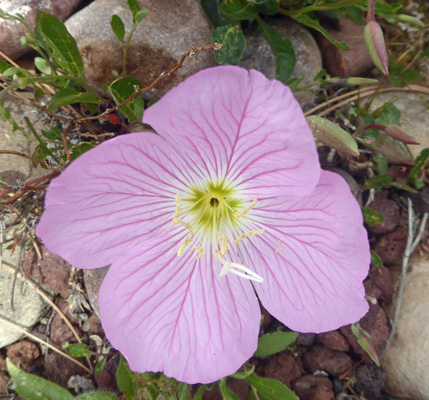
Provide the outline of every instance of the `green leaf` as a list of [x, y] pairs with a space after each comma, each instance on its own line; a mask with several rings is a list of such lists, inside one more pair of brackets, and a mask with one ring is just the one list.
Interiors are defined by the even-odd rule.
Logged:
[[377, 366], [380, 366], [379, 358], [375, 349], [372, 342], [373, 340], [369, 334], [369, 333], [364, 330], [360, 327], [359, 323], [355, 323], [351, 325], [351, 330], [355, 339], [362, 348], [370, 357], [374, 361]]
[[234, 22], [224, 14], [222, 13], [220, 8], [221, 0], [201, 0], [201, 4], [208, 18], [214, 27], [215, 28], [221, 26], [228, 25]]
[[51, 75], [52, 74], [52, 70], [51, 66], [44, 58], [40, 57], [35, 57], [34, 59], [34, 63], [37, 69], [43, 73], [47, 75]]
[[258, 19], [258, 27], [262, 34], [269, 44], [273, 52], [276, 64], [276, 78], [282, 82], [285, 84], [293, 72], [296, 62], [295, 53], [291, 42], [277, 30], [270, 27], [259, 18]]
[[62, 345], [66, 350], [68, 355], [75, 358], [84, 357], [90, 358], [91, 356], [91, 352], [89, 348], [86, 344], [80, 343], [77, 343], [73, 344], [67, 344], [66, 346]]
[[322, 34], [324, 36], [332, 43], [339, 48], [344, 50], [348, 50], [349, 46], [343, 41], [337, 41], [329, 34], [327, 30], [322, 27], [317, 19], [313, 19], [307, 14], [300, 14], [298, 15], [293, 17], [296, 21], [302, 24], [312, 28], [316, 30]]
[[180, 381], [178, 391], [177, 389], [178, 400], [191, 400], [189, 388], [188, 384], [181, 382]]
[[140, 10], [135, 14], [134, 19], [134, 25], [136, 25], [140, 23], [145, 17], [148, 13], [148, 11], [146, 10]]
[[347, 14], [352, 21], [359, 25], [361, 25], [365, 22], [363, 22], [362, 13], [361, 9], [355, 6], [347, 6], [349, 7], [345, 7]]
[[133, 21], [135, 16], [141, 9], [139, 4], [137, 0], [128, 0], [128, 4], [129, 8], [131, 10], [133, 17]]
[[112, 393], [108, 392], [91, 392], [89, 393], [85, 393], [80, 395], [75, 398], [75, 400], [118, 400], [118, 397]]
[[375, 165], [376, 171], [380, 174], [385, 174], [385, 173], [387, 170], [388, 166], [388, 162], [386, 158], [380, 153], [379, 153], [372, 157], [372, 160]]
[[0, 60], [0, 74], [3, 74], [3, 72], [10, 68], [12, 68], [12, 66], [6, 62], [2, 60]]
[[247, 2], [253, 5], [253, 9], [258, 13], [270, 14], [274, 14], [278, 12], [280, 4], [279, 0], [247, 0]]
[[133, 378], [131, 369], [125, 359], [121, 354], [120, 358], [120, 362], [119, 367], [116, 374], [116, 378], [118, 383], [119, 388], [124, 394], [127, 400], [131, 400], [136, 399], [137, 395], [138, 388], [137, 384]]
[[375, 225], [383, 222], [385, 217], [381, 214], [371, 209], [366, 207], [362, 207], [362, 212], [364, 220], [365, 223], [370, 226], [374, 226]]
[[351, 135], [336, 124], [328, 120], [318, 116], [308, 116], [307, 120], [314, 137], [317, 141], [334, 149], [341, 153], [343, 153], [357, 157], [359, 154], [358, 146], [355, 140]]
[[399, 182], [392, 182], [388, 185], [391, 187], [394, 187], [400, 190], [402, 190], [410, 192], [416, 194], [418, 193], [418, 191], [410, 186]]
[[393, 176], [389, 174], [384, 174], [386, 175], [381, 175], [370, 178], [366, 180], [365, 179], [364, 186], [363, 184], [364, 189], [371, 189], [369, 188], [378, 189], [382, 189], [393, 181]]
[[107, 357], [103, 357], [102, 359], [98, 361], [95, 367], [95, 374], [98, 375], [102, 373], [105, 367], [107, 361]]
[[193, 398], [193, 400], [202, 400], [202, 397], [207, 387], [205, 384], [201, 386], [196, 393]]
[[[23, 128], [17, 124], [9, 112], [7, 108], [3, 107], [0, 107], [0, 117], [3, 119], [8, 122], [12, 129], [12, 133], [18, 130], [22, 133], [24, 137], [28, 138], [27, 134]], [[6, 136], [11, 136], [7, 134], [6, 132]]]
[[239, 396], [228, 388], [227, 388], [226, 384], [226, 380], [224, 378], [220, 380], [219, 379], [218, 383], [221, 394], [222, 394], [223, 400], [240, 400]]
[[266, 334], [259, 338], [258, 343], [258, 347], [254, 355], [258, 357], [271, 355], [282, 351], [294, 343], [299, 333], [293, 332], [284, 332], [280, 331], [278, 332]]
[[229, 17], [235, 20], [254, 19], [257, 15], [254, 10], [251, 4], [250, 4], [244, 0], [225, 0], [221, 5], [221, 10]]
[[125, 32], [125, 28], [124, 24], [122, 20], [118, 15], [114, 14], [111, 18], [110, 22], [112, 30], [116, 36], [122, 43], [124, 42]]
[[246, 42], [244, 34], [240, 26], [236, 24], [222, 26], [213, 30], [211, 37], [212, 43], [219, 43], [223, 45], [222, 50], [214, 52], [217, 63], [223, 65], [228, 64], [237, 65], [240, 61], [244, 53]]
[[245, 379], [250, 375], [252, 375], [255, 369], [255, 366], [252, 365], [250, 369], [244, 372], [239, 371], [229, 376], [235, 379]]
[[421, 152], [417, 158], [416, 158], [414, 166], [410, 169], [409, 178], [410, 181], [416, 189], [420, 189], [424, 187], [424, 181], [423, 179], [425, 175], [424, 169], [426, 165], [429, 158], [429, 148], [424, 148]]
[[395, 106], [393, 104], [389, 104], [388, 106], [384, 108], [383, 112], [379, 117], [375, 118], [375, 123], [386, 126], [391, 125], [395, 125], [400, 126], [400, 119], [401, 113], [399, 109]]
[[371, 264], [372, 264], [377, 267], [379, 267], [383, 265], [383, 260], [381, 258], [375, 251], [371, 250]]
[[18, 394], [20, 396], [26, 400], [66, 400], [73, 399], [73, 396], [65, 389], [55, 384], [37, 376], [29, 374], [21, 370], [17, 367], [7, 358], [6, 363], [9, 373], [16, 387], [14, 389]]
[[66, 105], [77, 103], [92, 103], [99, 104], [100, 100], [98, 95], [94, 92], [80, 92], [75, 89], [71, 88], [65, 88], [58, 91], [51, 99], [48, 104], [48, 112]]
[[280, 382], [276, 380], [267, 378], [263, 378], [256, 375], [251, 375], [246, 379], [250, 385], [254, 387], [260, 395], [267, 399], [272, 400], [300, 400], [288, 387], [284, 385]]
[[83, 78], [83, 62], [75, 40], [70, 34], [64, 24], [56, 17], [49, 14], [43, 13], [40, 19], [40, 27], [41, 33], [48, 46], [50, 54], [60, 68], [68, 72], [73, 75]]
[[[135, 91], [135, 87], [142, 88], [143, 86], [137, 79], [130, 77], [123, 77], [113, 82], [110, 86], [110, 90], [117, 106], [129, 98]], [[144, 108], [144, 103], [140, 96], [136, 96], [131, 102], [121, 107], [121, 111], [127, 116], [129, 123], [134, 122], [141, 122]]]

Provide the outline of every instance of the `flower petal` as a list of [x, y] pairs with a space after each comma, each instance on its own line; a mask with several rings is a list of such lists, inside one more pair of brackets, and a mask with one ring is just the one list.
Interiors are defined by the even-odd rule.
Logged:
[[231, 66], [222, 66], [203, 70], [192, 76], [173, 89], [155, 104], [145, 111], [143, 122], [150, 124], [159, 134], [172, 143], [176, 144], [186, 159], [201, 172], [201, 177], [213, 180], [227, 178], [227, 182], [240, 185], [246, 195], [261, 198], [282, 195], [305, 195], [311, 193], [318, 181], [320, 168], [314, 140], [300, 107], [288, 87], [277, 81], [268, 79], [261, 73], [253, 70], [249, 72], [242, 68]]
[[185, 162], [178, 156], [174, 148], [157, 135], [147, 132], [123, 135], [107, 141], [86, 153], [70, 164], [62, 174], [51, 182], [46, 195], [45, 210], [37, 227], [36, 232], [51, 252], [59, 254], [77, 268], [95, 268], [107, 265], [147, 236], [152, 236], [155, 231], [162, 227], [168, 228], [174, 216], [176, 194], [189, 185], [192, 174]]
[[320, 182], [311, 196], [300, 198], [279, 198], [262, 202], [252, 215], [252, 221], [256, 221], [249, 229], [266, 228], [265, 234], [251, 237], [241, 242], [243, 263], [252, 268], [264, 278], [264, 283], [254, 286], [265, 309], [291, 329], [301, 332], [322, 332], [332, 330], [360, 319], [369, 310], [362, 281], [367, 275], [370, 262], [370, 250], [366, 231], [363, 226], [361, 210], [345, 181], [338, 175], [330, 172], [322, 171]]
[[222, 278], [218, 276], [221, 266], [215, 265], [211, 253], [207, 252], [205, 257], [198, 259], [193, 249], [188, 249], [181, 257], [177, 257], [177, 250], [187, 234], [179, 227], [174, 227], [171, 233], [161, 238], [149, 239], [113, 264], [102, 283], [99, 294], [101, 320], [107, 337], [114, 347], [121, 351], [127, 359], [132, 369], [139, 372], [152, 371], [162, 371], [168, 376], [190, 384], [212, 382], [235, 372], [256, 351], [260, 317], [259, 305], [250, 282], [232, 275]]

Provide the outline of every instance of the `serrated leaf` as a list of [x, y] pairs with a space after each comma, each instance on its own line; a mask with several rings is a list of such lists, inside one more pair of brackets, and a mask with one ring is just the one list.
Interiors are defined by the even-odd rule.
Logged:
[[288, 387], [284, 385], [280, 382], [276, 380], [267, 378], [263, 378], [256, 375], [252, 375], [246, 378], [249, 384], [255, 388], [259, 394], [270, 400], [300, 400]]
[[222, 13], [220, 8], [221, 0], [201, 0], [201, 5], [212, 25], [216, 28], [220, 26], [229, 25], [234, 22], [229, 18], [223, 13]]
[[71, 36], [66, 27], [57, 17], [49, 14], [43, 13], [40, 18], [40, 32], [47, 44], [50, 54], [60, 68], [68, 72], [73, 75], [83, 78], [83, 63], [82, 58], [77, 46], [75, 39]]
[[218, 381], [218, 385], [221, 393], [222, 395], [223, 400], [240, 400], [239, 396], [228, 388], [227, 388], [225, 379], [222, 379]]
[[18, 394], [20, 396], [26, 400], [70, 400], [74, 398], [67, 390], [55, 384], [37, 376], [29, 374], [21, 370], [17, 367], [7, 358], [6, 363], [9, 373], [16, 387], [14, 389]]
[[381, 258], [375, 251], [371, 250], [371, 264], [372, 264], [377, 267], [379, 267], [383, 265], [383, 260]]
[[123, 43], [124, 42], [125, 32], [125, 28], [124, 24], [122, 20], [118, 15], [114, 14], [111, 18], [110, 23], [112, 30], [117, 38]]
[[424, 187], [424, 181], [423, 179], [425, 174], [424, 169], [428, 161], [429, 157], [429, 148], [427, 148], [422, 150], [418, 157], [416, 158], [414, 166], [411, 169], [408, 177], [410, 181], [416, 189], [420, 189]]
[[316, 140], [338, 151], [338, 152], [348, 154], [356, 157], [359, 156], [359, 152], [357, 144], [354, 138], [348, 133], [336, 124], [326, 119], [316, 116], [308, 116], [307, 120], [314, 137]]
[[348, 50], [349, 46], [343, 41], [336, 41], [329, 33], [326, 29], [322, 27], [317, 19], [313, 19], [307, 14], [300, 14], [298, 15], [293, 17], [296, 21], [302, 24], [312, 28], [316, 30], [322, 34], [324, 36], [332, 43], [339, 48], [343, 50]]
[[44, 58], [40, 57], [35, 57], [34, 59], [34, 63], [37, 69], [43, 73], [47, 75], [51, 75], [52, 73], [52, 69], [50, 65]]
[[257, 15], [254, 10], [251, 4], [250, 4], [244, 0], [225, 0], [221, 5], [221, 10], [229, 17], [235, 20], [239, 20], [252, 19], [256, 18]]
[[83, 357], [87, 357], [87, 358], [91, 357], [91, 352], [89, 348], [86, 344], [80, 343], [77, 343], [73, 344], [68, 344], [65, 348], [67, 352], [68, 355], [75, 358]]
[[118, 400], [118, 397], [112, 393], [108, 392], [91, 392], [89, 393], [85, 393], [80, 395], [75, 398], [75, 400]]
[[370, 226], [374, 226], [375, 225], [383, 222], [385, 217], [381, 214], [371, 209], [366, 207], [362, 207], [362, 212], [364, 220], [365, 223]]
[[71, 88], [65, 88], [58, 91], [51, 99], [48, 104], [48, 112], [66, 105], [77, 103], [90, 103], [99, 104], [100, 102], [99, 96], [94, 92], [80, 92], [75, 89]]
[[119, 388], [124, 394], [127, 400], [132, 400], [136, 398], [138, 388], [137, 384], [133, 378], [131, 370], [125, 358], [121, 354], [120, 359], [120, 363], [116, 374], [116, 378], [118, 383]]
[[288, 347], [294, 343], [299, 333], [293, 332], [282, 332], [280, 331], [278, 332], [266, 334], [259, 338], [258, 343], [258, 347], [254, 355], [258, 357], [264, 356], [268, 356], [279, 352], [284, 350]]
[[381, 175], [370, 178], [366, 180], [365, 181], [363, 187], [366, 189], [371, 189], [369, 188], [378, 189], [382, 189], [393, 181], [393, 176], [390, 174], [384, 174], [386, 175]]
[[277, 79], [285, 84], [293, 72], [296, 62], [295, 52], [291, 43], [282, 33], [270, 27], [260, 19], [258, 19], [258, 27], [262, 34], [269, 44], [272, 50], [275, 59], [276, 67], [276, 79]]
[[280, 4], [279, 0], [247, 0], [247, 2], [253, 5], [253, 9], [257, 12], [259, 13], [270, 14], [274, 14], [278, 12]]
[[212, 43], [219, 43], [223, 45], [223, 49], [215, 52], [215, 58], [218, 64], [225, 65], [229, 64], [236, 65], [240, 62], [245, 50], [246, 42], [244, 34], [240, 26], [236, 24], [222, 26], [213, 30], [211, 37]]
[[[143, 88], [143, 86], [137, 79], [130, 77], [123, 77], [125, 78], [120, 78], [112, 83], [110, 86], [110, 90], [116, 104], [120, 104], [129, 98], [135, 91], [135, 87]], [[134, 122], [141, 122], [144, 108], [144, 103], [140, 96], [136, 96], [131, 102], [121, 107], [121, 111], [127, 116], [129, 123]]]

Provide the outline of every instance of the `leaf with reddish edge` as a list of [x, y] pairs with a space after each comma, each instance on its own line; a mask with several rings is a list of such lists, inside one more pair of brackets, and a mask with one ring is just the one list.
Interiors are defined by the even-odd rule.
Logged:
[[385, 131], [387, 135], [388, 135], [394, 139], [402, 142], [406, 144], [410, 144], [419, 145], [420, 143], [413, 137], [407, 134], [401, 129], [398, 126], [394, 125], [389, 125], [385, 127]]
[[379, 358], [375, 349], [371, 341], [373, 340], [369, 334], [369, 333], [364, 330], [360, 327], [359, 323], [351, 324], [351, 329], [354, 337], [361, 347], [367, 353], [377, 366], [380, 366]]
[[389, 75], [388, 66], [388, 56], [385, 44], [383, 33], [381, 28], [379, 24], [374, 21], [370, 21], [366, 26], [364, 32], [364, 38], [371, 58], [376, 67], [387, 76]]

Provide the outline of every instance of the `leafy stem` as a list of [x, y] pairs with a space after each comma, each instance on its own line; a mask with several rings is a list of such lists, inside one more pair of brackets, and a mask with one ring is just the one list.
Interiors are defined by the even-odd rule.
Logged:
[[359, 4], [361, 4], [363, 0], [346, 0], [338, 2], [331, 4], [324, 4], [318, 5], [318, 2], [312, 5], [296, 10], [292, 11], [281, 8], [280, 7], [279, 12], [290, 17], [294, 18], [299, 15], [316, 11], [323, 11], [341, 8]]

